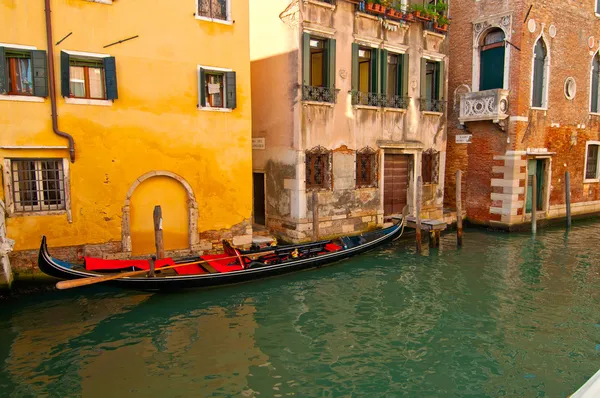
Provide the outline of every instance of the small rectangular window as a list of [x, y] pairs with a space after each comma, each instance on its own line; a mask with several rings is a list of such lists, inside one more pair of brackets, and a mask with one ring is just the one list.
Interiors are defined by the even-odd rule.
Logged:
[[104, 71], [104, 64], [102, 59], [88, 59], [71, 57], [69, 66], [70, 86], [70, 96], [75, 98], [98, 99], [106, 99], [106, 95]]
[[320, 189], [329, 188], [331, 180], [331, 152], [322, 147], [318, 147], [314, 149], [306, 152], [306, 189]]
[[20, 159], [11, 161], [12, 192], [15, 211], [20, 212], [34, 212], [65, 209], [65, 180], [62, 159]]
[[227, 21], [229, 20], [228, 11], [228, 0], [197, 0], [197, 15], [202, 17]]
[[356, 153], [356, 188], [373, 187], [377, 186], [377, 152], [368, 147], [362, 150], [361, 150]]
[[199, 108], [234, 109], [237, 107], [236, 89], [236, 73], [232, 71], [216, 68], [212, 69], [199, 67]]
[[5, 50], [5, 59], [8, 82], [8, 89], [7, 94], [12, 95], [34, 95], [34, 83], [32, 73], [31, 51]]
[[589, 144], [587, 148], [586, 170], [585, 175], [585, 179], [599, 179], [598, 172], [598, 154], [600, 145], [594, 144]]

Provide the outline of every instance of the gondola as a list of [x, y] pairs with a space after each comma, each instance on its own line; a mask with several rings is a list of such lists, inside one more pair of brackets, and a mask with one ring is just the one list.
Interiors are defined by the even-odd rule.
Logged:
[[[73, 279], [105, 277], [112, 275], [106, 283], [121, 287], [140, 290], [162, 290], [206, 287], [244, 282], [322, 266], [360, 254], [390, 242], [400, 237], [404, 228], [404, 217], [397, 219], [393, 226], [353, 236], [346, 236], [330, 240], [323, 240], [309, 243], [270, 247], [254, 250], [242, 251], [231, 246], [227, 241], [223, 241], [224, 253], [204, 255], [199, 257], [174, 260], [170, 258], [158, 260], [151, 265], [149, 260], [113, 260], [85, 257], [83, 264], [74, 264], [54, 258], [49, 253], [45, 235], [42, 239], [39, 252], [38, 265], [43, 272], [51, 276], [62, 279]], [[132, 274], [131, 270], [149, 270], [151, 266], [154, 272], [136, 271], [139, 275], [132, 277], [119, 277], [119, 272]]]

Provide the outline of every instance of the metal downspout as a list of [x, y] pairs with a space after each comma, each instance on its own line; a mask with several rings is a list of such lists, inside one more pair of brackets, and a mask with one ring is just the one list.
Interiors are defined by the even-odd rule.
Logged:
[[45, 0], [45, 14], [47, 39], [48, 59], [49, 90], [49, 94], [51, 103], [52, 114], [51, 112], [53, 131], [57, 135], [67, 139], [69, 143], [69, 147], [70, 159], [73, 164], [75, 161], [75, 145], [73, 137], [69, 134], [61, 131], [58, 128], [58, 120], [56, 100], [55, 73], [54, 75], [54, 56], [53, 47], [52, 28], [51, 17], [50, 0]]

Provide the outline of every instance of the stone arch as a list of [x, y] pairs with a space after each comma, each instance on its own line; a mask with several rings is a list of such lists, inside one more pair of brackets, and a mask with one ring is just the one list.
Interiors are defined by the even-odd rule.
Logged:
[[533, 107], [534, 79], [534, 70], [535, 52], [538, 42], [542, 43], [545, 51], [544, 68], [544, 76], [545, 82], [543, 87], [542, 102], [542, 108], [544, 109], [548, 107], [549, 91], [551, 56], [551, 43], [546, 36], [544, 31], [545, 27], [545, 23], [541, 23], [541, 32], [533, 41], [533, 45], [531, 51], [531, 63], [530, 90], [530, 96], [529, 103], [531, 107]]
[[[598, 73], [598, 71], [595, 71], [594, 65], [596, 60], [600, 60], [600, 46], [593, 54], [590, 61], [589, 85], [588, 106], [588, 111], [591, 113], [596, 113], [600, 112], [599, 106], [594, 107], [593, 104], [594, 80], [594, 73]], [[600, 92], [596, 95], [600, 97]]]
[[188, 222], [189, 242], [189, 249], [192, 250], [198, 245], [199, 239], [197, 230], [198, 208], [195, 196], [191, 185], [182, 177], [170, 171], [159, 170], [149, 172], [144, 174], [135, 180], [130, 187], [127, 193], [122, 210], [123, 214], [122, 221], [122, 251], [129, 253], [132, 251], [131, 235], [131, 228], [130, 205], [132, 195], [138, 186], [143, 182], [154, 177], [169, 177], [179, 182], [183, 187], [187, 193], [187, 201], [189, 218]]
[[[499, 29], [503, 31], [505, 36], [505, 40], [510, 41], [512, 34], [512, 15], [504, 13], [488, 17], [484, 20], [475, 23], [473, 30], [473, 48], [472, 71], [472, 91], [475, 92], [479, 91], [480, 67], [480, 47], [486, 35], [492, 30]], [[511, 46], [506, 44], [504, 58], [504, 76], [503, 89], [509, 89], [510, 63]]]

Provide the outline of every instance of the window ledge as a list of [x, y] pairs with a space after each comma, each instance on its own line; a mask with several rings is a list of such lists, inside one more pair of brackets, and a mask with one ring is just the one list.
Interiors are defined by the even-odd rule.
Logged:
[[198, 107], [198, 110], [203, 111], [219, 112], [223, 112], [227, 113], [228, 112], [232, 112], [232, 109], [228, 108], [223, 108], [205, 107]]
[[9, 213], [11, 218], [16, 217], [42, 216], [53, 216], [66, 215], [68, 214], [67, 210], [50, 210], [46, 211], [25, 212], [17, 211], [13, 211]]
[[337, 7], [336, 6], [332, 4], [327, 3], [322, 1], [316, 0], [305, 0], [309, 3], [312, 4], [333, 10]]
[[424, 111], [420, 112], [424, 115], [439, 116], [443, 116], [443, 112]]
[[113, 4], [113, 0], [88, 0], [86, 1], [93, 2], [103, 4], [111, 5]]
[[333, 108], [335, 104], [334, 103], [317, 101], [304, 100], [302, 101], [303, 105], [305, 105], [324, 106]]
[[600, 18], [600, 13], [596, 12], [595, 11], [595, 16], [599, 18]]
[[583, 182], [584, 184], [595, 183], [600, 183], [600, 179], [584, 179]]
[[589, 112], [590, 116], [600, 116], [600, 113], [596, 112]]
[[64, 97], [65, 103], [67, 104], [84, 105], [107, 106], [112, 106], [114, 101], [110, 100], [89, 99], [79, 98], [74, 98]]
[[549, 109], [546, 107], [530, 107], [531, 110], [542, 111], [546, 111]]
[[213, 22], [226, 25], [233, 25], [233, 21], [228, 19], [229, 20], [224, 20], [216, 18], [212, 18], [201, 16], [195, 15], [195, 19], [209, 22]]
[[407, 110], [403, 108], [397, 108], [385, 107], [383, 108], [384, 112], [393, 112], [402, 113], [406, 113]]
[[382, 108], [376, 106], [362, 105], [353, 105], [353, 109], [372, 110], [378, 111]]
[[23, 95], [0, 95], [0, 100], [9, 101], [30, 102], [44, 102], [46, 98], [33, 96]]

